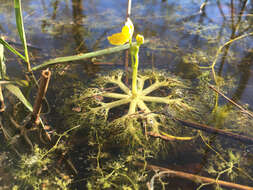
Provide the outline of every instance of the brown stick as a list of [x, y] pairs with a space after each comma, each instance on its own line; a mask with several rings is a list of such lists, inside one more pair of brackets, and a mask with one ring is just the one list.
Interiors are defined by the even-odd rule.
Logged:
[[[178, 122], [185, 126], [201, 130], [209, 133], [221, 135], [225, 137], [230, 138], [234, 140], [237, 140], [241, 142], [249, 144], [253, 144], [253, 138], [242, 135], [237, 134], [227, 131], [220, 129], [215, 128], [207, 125], [194, 122], [190, 121], [183, 120], [178, 118], [173, 118], [171, 115], [164, 111], [160, 111], [162, 112], [154, 112], [144, 113], [144, 116], [145, 115], [153, 113], [160, 114], [167, 116], [171, 118], [171, 116], [173, 120]], [[162, 137], [161, 136], [160, 134], [150, 133], [148, 131], [148, 135], [166, 140], [173, 140], [171, 139]], [[132, 114], [132, 115], [141, 114], [143, 113], [141, 110], [140, 112]]]
[[231, 138], [235, 140], [241, 141], [241, 142], [249, 144], [253, 144], [253, 138], [237, 134], [227, 131], [226, 131], [209, 126], [202, 124], [197, 123], [189, 121], [182, 120], [177, 118], [174, 118], [175, 120], [179, 122], [185, 126], [197, 129], [199, 129], [203, 131], [205, 131], [209, 133], [217, 134], [222, 135], [226, 137]]
[[40, 82], [39, 87], [36, 98], [34, 104], [33, 111], [33, 115], [35, 119], [35, 123], [37, 126], [40, 122], [39, 119], [42, 106], [42, 101], [45, 96], [48, 86], [51, 74], [52, 73], [48, 70], [43, 70], [41, 74]]
[[[210, 178], [197, 175], [184, 172], [173, 170], [157, 166], [148, 164], [147, 163], [146, 168], [151, 170], [158, 171], [156, 170], [165, 171], [170, 176], [174, 176], [191, 180], [197, 182], [209, 183], [218, 184], [221, 186], [242, 190], [253, 190], [253, 187], [251, 187], [243, 185], [233, 183], [224, 181], [222, 180], [218, 180]], [[145, 167], [143, 166], [145, 165], [139, 162], [134, 162], [134, 165], [141, 167]]]
[[[227, 131], [215, 128], [207, 125], [194, 122], [190, 121], [183, 120], [178, 118], [172, 118], [173, 120], [178, 122], [185, 126], [197, 129], [210, 133], [215, 134], [222, 135], [229, 138], [240, 141], [244, 143], [251, 144], [253, 144], [253, 138], [242, 135], [237, 134]], [[163, 112], [156, 112], [144, 113], [147, 114], [153, 113], [162, 114], [166, 116], [171, 117], [172, 117], [171, 115], [166, 112], [162, 111]], [[153, 137], [157, 137], [159, 136], [155, 136]]]
[[210, 88], [220, 95], [222, 96], [231, 103], [237, 107], [242, 111], [247, 114], [253, 118], [253, 114], [245, 109], [240, 105], [235, 102], [219, 91], [213, 86], [208, 84], [209, 88]]

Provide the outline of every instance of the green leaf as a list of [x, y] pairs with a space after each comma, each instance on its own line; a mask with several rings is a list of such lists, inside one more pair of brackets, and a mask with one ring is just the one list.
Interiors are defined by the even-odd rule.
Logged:
[[[108, 54], [114, 53], [117, 52], [128, 49], [130, 48], [130, 44], [127, 44], [119, 46], [109, 48], [96, 51], [87, 53], [70, 56], [63, 57], [59, 57], [54, 59], [49, 60], [45, 62], [40, 65], [36, 66], [32, 68], [33, 71], [45, 68], [49, 66], [54, 65], [60, 63], [62, 63], [66, 62], [79, 60], [86, 59], [103, 55]], [[150, 41], [146, 40], [145, 43], [147, 43]], [[134, 42], [133, 45], [137, 44], [138, 43]]]
[[29, 82], [26, 80], [14, 80], [17, 85], [24, 87], [28, 87], [29, 86]]
[[29, 63], [29, 60], [28, 51], [26, 39], [24, 27], [22, 14], [21, 1], [22, 0], [14, 0], [15, 13], [16, 17], [16, 23], [18, 31], [21, 41], [23, 45], [25, 54], [26, 62]]
[[19, 87], [16, 86], [12, 84], [8, 84], [4, 86], [7, 88], [5, 89], [7, 89], [21, 101], [25, 106], [28, 110], [32, 112], [33, 110], [33, 108], [29, 101], [26, 99]]
[[[0, 44], [0, 79], [3, 79], [5, 77], [6, 73], [6, 67], [4, 61], [4, 48], [2, 44]], [[4, 100], [2, 92], [2, 87], [0, 83], [0, 110], [3, 111], [4, 109]]]
[[0, 38], [0, 42], [4, 47], [8, 49], [13, 53], [18, 56], [25, 61], [26, 61], [26, 58], [14, 48], [4, 40], [5, 39]]

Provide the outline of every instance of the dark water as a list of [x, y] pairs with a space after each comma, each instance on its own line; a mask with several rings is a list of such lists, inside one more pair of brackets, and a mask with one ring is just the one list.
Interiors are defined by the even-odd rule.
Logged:
[[[172, 1], [168, 0], [133, 0], [131, 17], [135, 27], [135, 33], [143, 34], [151, 42], [141, 47], [140, 68], [154, 68], [169, 71], [185, 79], [195, 80], [205, 69], [201, 69], [197, 66], [207, 66], [211, 64], [219, 47], [228, 41], [242, 35], [253, 32], [253, 0], [225, 0], [209, 1], [191, 0], [187, 1], [183, 0]], [[110, 46], [107, 40], [107, 36], [119, 31], [125, 19], [126, 14], [127, 0], [108, 0], [23, 0], [23, 9], [24, 23], [27, 36], [27, 40], [30, 45], [31, 63], [39, 64], [46, 60], [51, 58], [89, 52], [105, 48]], [[215, 67], [216, 73], [233, 82], [235, 86], [228, 91], [227, 95], [242, 104], [248, 104], [250, 111], [253, 107], [252, 91], [253, 79], [252, 61], [253, 57], [252, 35], [236, 41], [225, 47], [220, 55]], [[52, 78], [51, 83], [52, 90], [48, 92], [49, 99], [53, 112], [48, 122], [61, 123], [61, 117], [57, 111], [57, 106], [63, 103], [63, 99], [71, 94], [68, 89], [74, 90], [73, 84], [79, 81], [88, 82], [98, 73], [116, 69], [124, 69], [125, 53], [99, 57], [95, 64], [88, 60], [77, 61], [74, 65], [59, 68], [63, 74]], [[16, 27], [12, 1], [6, 0], [1, 0], [0, 13], [0, 34], [8, 37], [6, 39], [20, 49]], [[9, 76], [23, 77], [18, 70], [23, 67], [7, 52], [7, 69]]]

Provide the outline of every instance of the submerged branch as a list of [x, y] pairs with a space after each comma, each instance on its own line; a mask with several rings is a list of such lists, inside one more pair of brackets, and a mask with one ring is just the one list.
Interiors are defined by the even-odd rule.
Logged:
[[[251, 187], [234, 183], [229, 182], [221, 180], [214, 179], [197, 175], [180, 171], [173, 170], [166, 168], [160, 167], [155, 165], [145, 164], [145, 168], [155, 171], [162, 171], [164, 175], [165, 174], [166, 174], [171, 177], [175, 176], [176, 177], [187, 179], [191, 180], [195, 182], [200, 182], [204, 183], [217, 184], [224, 187], [232, 188], [242, 190], [253, 190], [253, 187]], [[144, 164], [139, 162], [134, 162], [134, 166], [135, 165], [139, 167], [144, 167]]]
[[222, 96], [231, 103], [237, 107], [244, 113], [248, 114], [249, 116], [253, 118], [253, 114], [245, 109], [240, 105], [235, 102], [219, 91], [213, 86], [212, 85], [208, 85], [209, 87], [210, 88], [220, 95]]
[[179, 122], [185, 126], [201, 130], [206, 132], [220, 135], [240, 141], [244, 143], [251, 144], [253, 144], [253, 138], [237, 134], [227, 131], [226, 131], [209, 126], [205, 125], [206, 124], [201, 124], [189, 121], [182, 120], [177, 118], [174, 118], [175, 120]]

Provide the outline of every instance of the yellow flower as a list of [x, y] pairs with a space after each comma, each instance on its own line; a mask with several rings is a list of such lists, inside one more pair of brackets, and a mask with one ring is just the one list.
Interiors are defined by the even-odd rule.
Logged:
[[140, 45], [144, 43], [144, 37], [142, 35], [138, 34], [137, 33], [136, 40], [138, 45]]
[[116, 33], [111, 36], [108, 37], [109, 42], [113, 45], [122, 45], [129, 41], [130, 40], [131, 40], [134, 30], [134, 26], [131, 20], [130, 19], [129, 17], [125, 23], [126, 24], [122, 27], [122, 31], [120, 33]]

